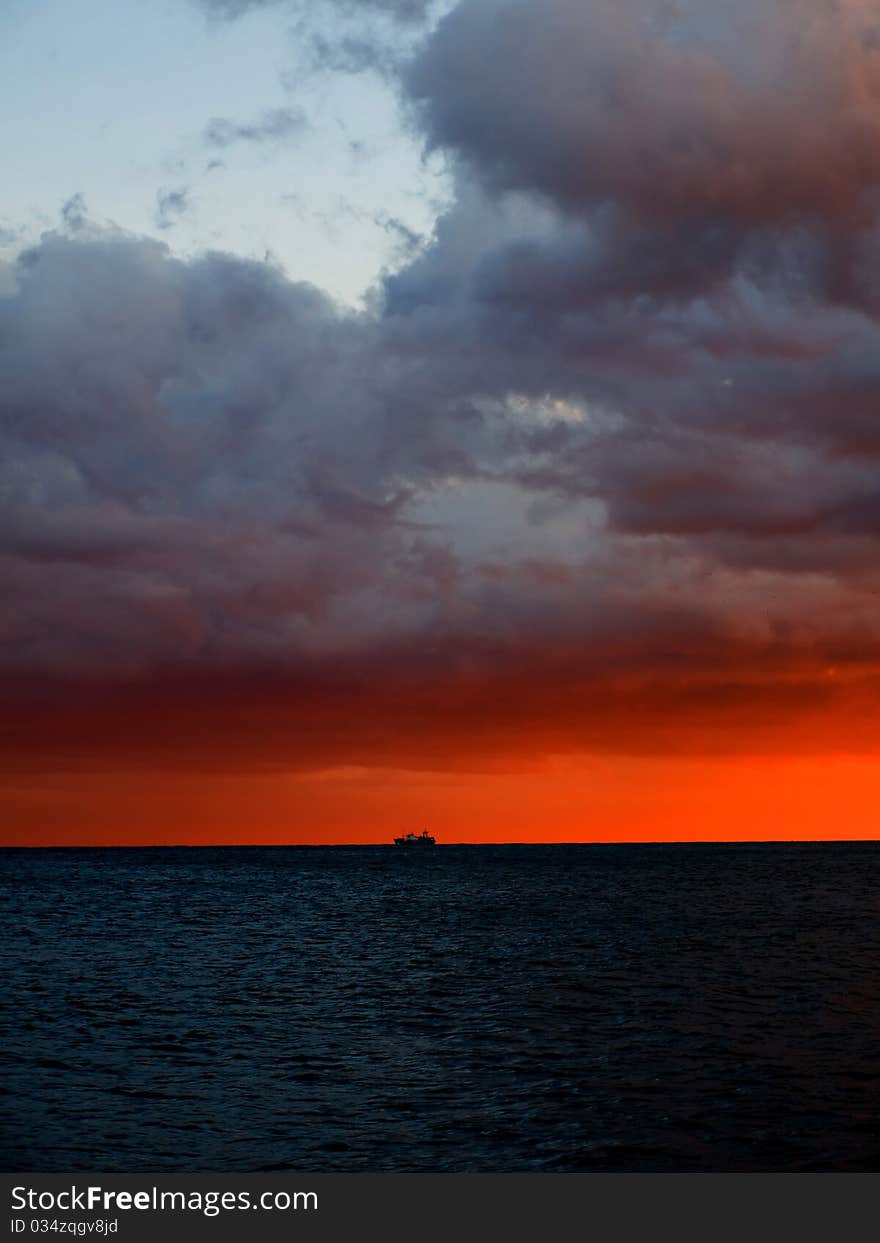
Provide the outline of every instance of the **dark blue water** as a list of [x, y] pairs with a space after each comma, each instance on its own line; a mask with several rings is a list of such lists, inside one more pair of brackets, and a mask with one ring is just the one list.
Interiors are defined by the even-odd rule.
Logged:
[[880, 1161], [880, 843], [779, 845], [439, 847], [422, 855], [389, 848], [6, 851], [2, 936], [7, 958], [2, 1164], [8, 1171], [493, 1171], [878, 1170]]

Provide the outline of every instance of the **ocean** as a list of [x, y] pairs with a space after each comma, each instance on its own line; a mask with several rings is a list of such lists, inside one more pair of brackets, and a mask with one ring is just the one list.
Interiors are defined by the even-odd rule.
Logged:
[[441, 846], [423, 851], [389, 847], [4, 850], [1, 940], [7, 962], [4, 986], [2, 1168], [10, 1172], [868, 1171], [880, 1167], [880, 842], [800, 844]]

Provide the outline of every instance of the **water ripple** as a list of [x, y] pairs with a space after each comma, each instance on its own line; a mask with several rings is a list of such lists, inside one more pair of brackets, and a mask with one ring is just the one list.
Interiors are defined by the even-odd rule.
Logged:
[[4, 1169], [39, 1171], [871, 1170], [880, 1168], [880, 883], [880, 848], [873, 843], [777, 845], [440, 848], [418, 859], [390, 848], [6, 851], [1, 933], [7, 950], [7, 1026], [2, 1039]]

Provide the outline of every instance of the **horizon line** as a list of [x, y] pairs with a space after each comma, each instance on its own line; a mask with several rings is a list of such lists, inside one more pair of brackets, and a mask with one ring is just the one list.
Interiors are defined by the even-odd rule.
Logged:
[[[435, 842], [439, 847], [534, 846], [604, 846], [775, 845], [880, 844], [880, 836], [847, 838], [832, 837], [810, 838], [686, 838], [616, 839], [560, 839], [549, 841], [532, 840], [490, 841], [461, 841]], [[187, 849], [291, 849], [365, 848], [393, 849], [395, 843], [382, 841], [359, 842], [355, 841], [337, 842], [181, 842], [49, 843], [0, 843], [0, 850], [78, 850]]]

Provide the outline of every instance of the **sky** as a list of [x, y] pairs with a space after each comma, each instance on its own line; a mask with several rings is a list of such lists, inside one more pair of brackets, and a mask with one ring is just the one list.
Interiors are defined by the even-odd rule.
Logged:
[[864, 0], [400, 0], [78, 0], [7, 0], [0, 10], [0, 140], [5, 170], [0, 229], [0, 810], [7, 844], [378, 842], [427, 825], [441, 841], [627, 841], [876, 837], [880, 764], [880, 10]]

